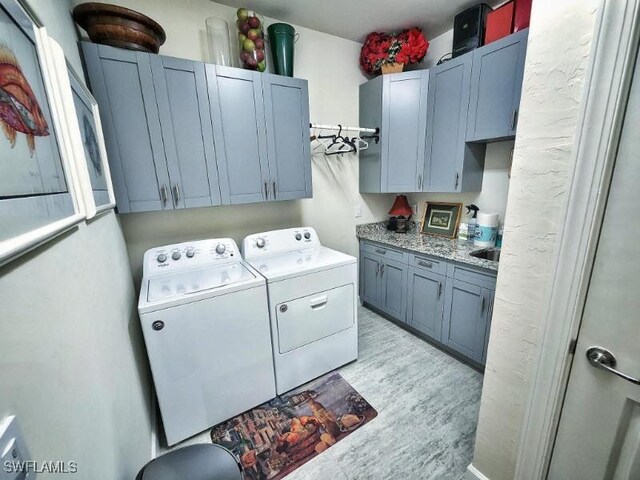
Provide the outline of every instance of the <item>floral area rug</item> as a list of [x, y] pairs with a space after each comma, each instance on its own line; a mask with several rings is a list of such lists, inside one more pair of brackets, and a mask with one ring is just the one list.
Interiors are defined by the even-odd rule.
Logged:
[[376, 410], [336, 372], [332, 372], [218, 425], [211, 430], [211, 441], [232, 451], [242, 463], [244, 480], [279, 480], [339, 441], [377, 416]]

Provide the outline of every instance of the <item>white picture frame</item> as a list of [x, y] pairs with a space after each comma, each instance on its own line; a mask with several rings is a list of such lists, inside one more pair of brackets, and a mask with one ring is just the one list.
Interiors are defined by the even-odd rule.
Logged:
[[82, 210], [88, 220], [101, 213], [113, 209], [116, 205], [98, 106], [93, 96], [76, 73], [67, 62], [62, 48], [52, 39], [48, 39], [51, 56], [58, 79], [60, 108], [65, 111], [68, 140], [73, 159], [73, 174]]
[[[0, 136], [0, 156], [4, 161], [0, 173], [4, 183], [0, 182], [0, 266], [72, 228], [85, 218], [78, 200], [71, 155], [65, 133], [67, 129], [65, 113], [56, 107], [55, 99], [58, 88], [57, 76], [52, 68], [46, 31], [28, 12], [18, 0], [0, 0], [0, 59], [13, 70], [10, 75], [18, 76], [23, 82], [24, 90], [18, 92], [5, 81], [10, 76], [0, 72], [0, 94], [9, 110], [14, 107], [19, 115], [11, 117], [6, 108], [0, 118], [2, 129]], [[33, 129], [25, 133], [14, 123], [16, 118]], [[34, 178], [31, 189], [22, 185], [30, 175]], [[33, 122], [44, 122], [44, 128], [37, 131], [38, 125]], [[24, 97], [31, 98], [33, 102], [26, 102]]]

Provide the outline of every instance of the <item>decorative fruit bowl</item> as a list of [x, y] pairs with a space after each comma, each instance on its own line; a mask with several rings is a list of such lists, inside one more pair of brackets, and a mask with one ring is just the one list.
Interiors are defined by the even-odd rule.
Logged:
[[264, 18], [255, 12], [244, 8], [237, 9], [237, 18], [236, 25], [238, 33], [238, 43], [240, 55], [240, 60], [243, 68], [263, 72], [266, 70], [266, 51], [263, 26], [264, 22]]
[[95, 43], [103, 44], [116, 47], [154, 53], [158, 53], [160, 46], [166, 41], [166, 34], [163, 28], [156, 22], [150, 18], [136, 11], [126, 8], [98, 2], [90, 2], [77, 5], [73, 11], [73, 18], [87, 33], [90, 39]]

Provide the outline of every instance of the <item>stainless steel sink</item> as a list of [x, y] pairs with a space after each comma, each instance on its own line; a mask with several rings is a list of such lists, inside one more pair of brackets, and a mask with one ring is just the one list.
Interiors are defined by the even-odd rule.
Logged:
[[499, 262], [501, 250], [496, 248], [487, 248], [478, 250], [469, 253], [474, 257]]

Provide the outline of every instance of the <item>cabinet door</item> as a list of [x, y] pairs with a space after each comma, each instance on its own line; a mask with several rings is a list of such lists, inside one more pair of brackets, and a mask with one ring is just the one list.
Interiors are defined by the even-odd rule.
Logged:
[[149, 54], [83, 42], [82, 46], [92, 91], [99, 105], [118, 209], [122, 213], [129, 212], [172, 209], [173, 205], [169, 200], [169, 179], [153, 82]]
[[528, 30], [524, 30], [475, 50], [473, 60], [467, 141], [481, 141], [511, 138], [515, 135], [521, 91]]
[[268, 150], [268, 158], [272, 199], [283, 200], [306, 198], [311, 197], [311, 163], [309, 133], [309, 103], [307, 82], [304, 80], [269, 74], [262, 74]]
[[263, 100], [260, 74], [251, 71], [208, 64], [205, 67], [211, 108], [222, 204], [235, 204], [265, 201], [270, 197], [268, 183], [270, 179], [267, 160], [267, 149]]
[[425, 334], [439, 341], [441, 340], [444, 299], [444, 290], [445, 278], [437, 274], [413, 267], [409, 267], [408, 279], [407, 322], [413, 327]]
[[428, 70], [414, 71], [383, 76], [383, 117], [382, 121], [383, 149], [381, 180], [382, 192], [413, 192], [422, 190], [425, 151], [428, 81]]
[[379, 277], [381, 262], [381, 258], [374, 255], [367, 254], [361, 251], [360, 256], [360, 300], [376, 307], [379, 307]]
[[217, 205], [221, 203], [210, 113], [204, 66], [203, 62], [198, 62], [155, 55], [151, 57], [151, 64], [170, 180], [172, 199], [175, 208], [195, 207]]
[[448, 279], [446, 287], [446, 296], [442, 337], [442, 343], [454, 350], [481, 364], [483, 357], [487, 319], [486, 310], [488, 306], [487, 289], [458, 280]]
[[379, 308], [386, 313], [396, 319], [404, 322], [406, 319], [407, 277], [408, 266], [402, 263], [386, 259], [382, 259], [380, 268], [379, 293]]
[[428, 115], [425, 169], [424, 175], [425, 183], [423, 190], [434, 192], [456, 192], [460, 190], [465, 148], [466, 129], [473, 55], [469, 53], [451, 60], [430, 70], [430, 74], [428, 98]]

